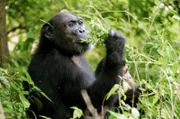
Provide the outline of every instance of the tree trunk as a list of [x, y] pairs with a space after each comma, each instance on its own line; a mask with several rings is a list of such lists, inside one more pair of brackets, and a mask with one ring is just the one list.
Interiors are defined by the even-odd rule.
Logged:
[[7, 37], [6, 24], [6, 17], [5, 2], [7, 0], [0, 0], [0, 66], [2, 66], [2, 64], [8, 62], [9, 56], [8, 44], [7, 43], [8, 41]]

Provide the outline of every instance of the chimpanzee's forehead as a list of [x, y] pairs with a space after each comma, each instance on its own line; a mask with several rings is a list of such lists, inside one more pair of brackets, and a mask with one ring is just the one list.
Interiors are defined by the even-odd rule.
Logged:
[[67, 12], [68, 13], [59, 13], [52, 18], [56, 21], [61, 21], [61, 23], [65, 23], [71, 21], [76, 21], [82, 19], [81, 17], [77, 16]]
[[64, 14], [64, 16], [62, 18], [63, 21], [67, 21], [76, 20], [83, 19], [80, 17], [76, 16], [72, 14]]

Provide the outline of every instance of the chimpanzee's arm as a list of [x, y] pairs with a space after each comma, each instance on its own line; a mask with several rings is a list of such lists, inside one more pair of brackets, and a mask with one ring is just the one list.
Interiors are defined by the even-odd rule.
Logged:
[[[114, 85], [115, 84], [119, 83], [118, 75], [121, 74], [122, 69], [125, 63], [124, 58], [124, 48], [126, 40], [125, 39], [121, 34], [111, 29], [109, 31], [109, 35], [106, 42], [106, 54], [105, 58], [101, 61], [96, 71], [96, 79], [97, 79], [93, 84], [89, 90], [89, 94], [91, 98], [93, 104], [98, 110], [99, 111], [106, 94], [107, 94]], [[111, 107], [113, 104], [116, 100], [116, 96], [114, 94], [109, 100], [105, 102], [105, 106]]]

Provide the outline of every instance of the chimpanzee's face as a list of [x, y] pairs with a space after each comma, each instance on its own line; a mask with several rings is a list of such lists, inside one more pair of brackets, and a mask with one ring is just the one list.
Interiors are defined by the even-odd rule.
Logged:
[[[48, 30], [47, 34], [48, 33], [50, 32], [51, 35], [47, 35], [47, 37], [53, 41], [58, 48], [65, 51], [66, 52], [73, 54], [81, 54], [87, 50], [89, 49], [89, 43], [83, 42], [82, 41], [82, 40], [86, 40], [88, 37], [88, 35], [85, 28], [84, 20], [80, 17], [74, 15], [70, 13], [57, 13], [48, 23], [53, 26], [52, 27], [53, 28], [47, 28]], [[51, 27], [51, 26], [47, 26], [47, 27]], [[45, 29], [47, 32], [46, 28]], [[53, 37], [48, 37], [51, 36]], [[45, 35], [46, 37], [46, 34]]]
[[63, 24], [65, 28], [64, 32], [65, 32], [67, 38], [70, 39], [68, 38], [73, 39], [71, 40], [75, 43], [81, 43], [82, 38], [83, 39], [86, 39], [87, 38], [87, 34], [84, 23], [84, 20], [80, 17], [75, 16], [71, 14], [67, 14], [67, 16], [64, 16], [62, 21], [62, 25]]

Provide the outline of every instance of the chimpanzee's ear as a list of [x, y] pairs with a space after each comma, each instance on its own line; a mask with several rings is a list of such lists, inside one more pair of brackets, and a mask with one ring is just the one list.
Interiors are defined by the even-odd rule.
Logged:
[[53, 33], [54, 35], [53, 31], [54, 33], [54, 28], [51, 24], [47, 22], [48, 23], [45, 23], [42, 29], [42, 31], [45, 37], [51, 39], [53, 38]]

